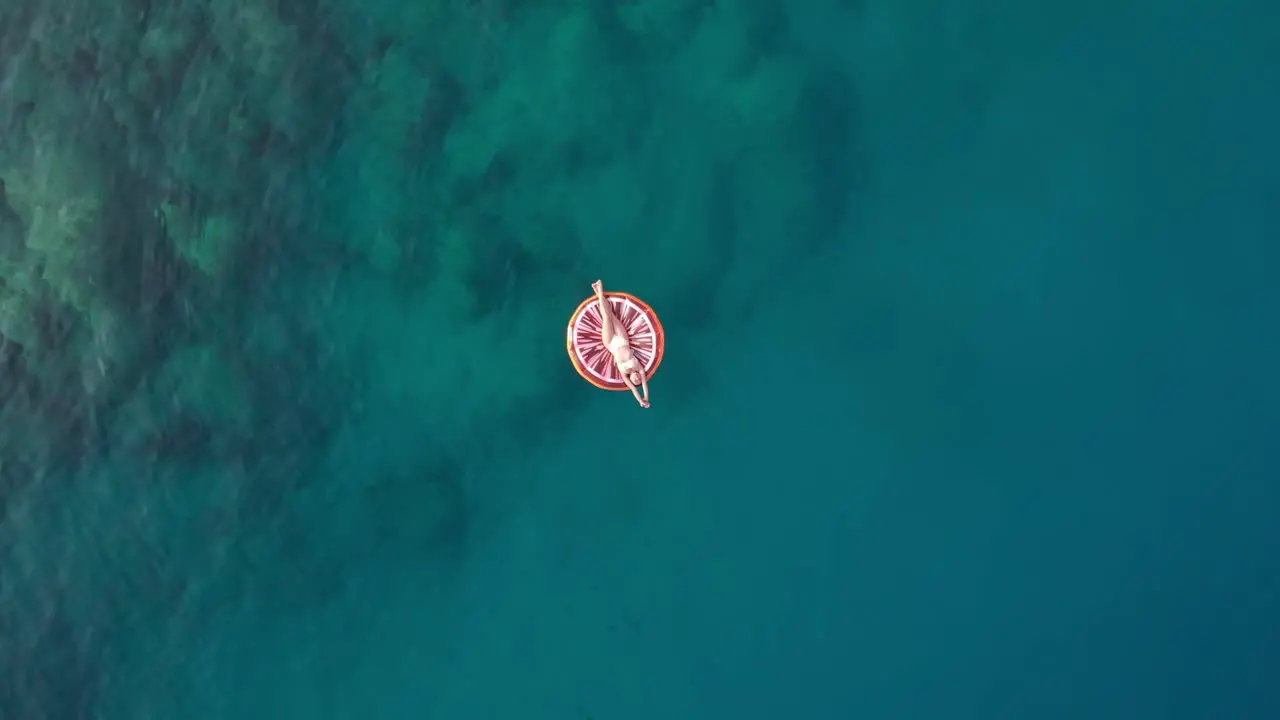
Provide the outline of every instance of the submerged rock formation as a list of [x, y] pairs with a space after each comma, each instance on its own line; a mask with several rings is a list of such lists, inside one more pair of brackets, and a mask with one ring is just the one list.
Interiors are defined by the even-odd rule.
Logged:
[[[126, 0], [113, 4], [12, 2], [0, 10], [0, 367], [0, 530], [34, 553], [13, 513], [52, 492], [91, 499], [102, 482], [126, 484], [137, 503], [150, 492], [186, 500], [154, 505], [189, 522], [123, 516], [111, 529], [137, 522], [188, 535], [174, 550], [195, 554], [166, 568], [160, 596], [250, 585], [288, 558], [296, 498], [357, 497], [345, 510], [391, 518], [367, 524], [361, 543], [439, 543], [455, 556], [465, 539], [466, 473], [452, 470], [480, 427], [491, 435], [572, 406], [577, 386], [562, 355], [562, 322], [596, 277], [646, 296], [673, 329], [748, 310], [776, 276], [836, 233], [857, 177], [856, 99], [847, 79], [815, 63], [792, 39], [777, 0], [528, 3], [520, 0], [440, 0], [407, 4], [325, 0], [192, 3]], [[425, 472], [421, 502], [440, 505], [432, 531], [406, 532], [395, 509]], [[104, 529], [121, 558], [156, 552], [157, 539]], [[64, 579], [69, 596], [102, 591], [84, 583], [134, 582], [146, 574], [123, 572]], [[109, 613], [80, 613], [73, 601], [59, 621], [72, 628], [110, 621]], [[366, 448], [360, 467], [378, 481], [364, 488], [340, 446]], [[311, 542], [342, 544], [343, 532], [311, 534]], [[195, 527], [224, 538], [203, 551]], [[391, 438], [387, 417], [416, 430]], [[328, 546], [316, 556], [359, 557]], [[304, 572], [335, 575], [306, 560]]]

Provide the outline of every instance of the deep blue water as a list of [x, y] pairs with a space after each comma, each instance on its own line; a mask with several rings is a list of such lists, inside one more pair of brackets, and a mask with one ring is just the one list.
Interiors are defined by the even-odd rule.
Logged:
[[[4, 52], [5, 180], [5, 348], [0, 515], [0, 718], [53, 718], [841, 719], [850, 718], [1280, 718], [1280, 528], [1280, 394], [1277, 320], [1280, 10], [1266, 3], [1096, 2], [925, 4], [809, 0], [775, 13], [766, 2], [635, 2], [614, 10], [536, 9], [490, 0], [437, 16], [418, 6], [300, 5], [273, 25], [214, 10], [205, 33], [244, 56], [222, 101], [219, 60], [196, 51], [152, 125], [131, 126], [116, 95], [36, 132], [63, 85], [125, 83], [106, 52], [59, 66], [47, 38], [88, 34], [100, 47], [176, 63], [149, 41], [54, 21], [58, 9], [12, 11]], [[652, 302], [669, 338], [650, 410], [578, 380], [563, 353], [563, 323], [597, 277]], [[88, 221], [65, 232], [104, 273], [58, 254], [48, 208], [85, 207], [92, 177], [115, 178], [111, 222], [142, 224], [157, 196], [170, 198], [160, 236], [109, 232], [98, 248]], [[235, 225], [225, 260], [208, 224], [183, 246], [184, 211]], [[33, 62], [58, 80], [36, 90], [13, 79]], [[118, 124], [125, 152], [84, 138]]]

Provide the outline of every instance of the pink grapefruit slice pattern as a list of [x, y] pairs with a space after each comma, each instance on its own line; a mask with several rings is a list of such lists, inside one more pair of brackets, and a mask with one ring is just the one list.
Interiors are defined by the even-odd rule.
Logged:
[[[567, 350], [575, 369], [586, 380], [601, 389], [618, 391], [628, 389], [619, 372], [612, 356], [604, 344], [602, 336], [602, 323], [597, 299], [593, 296], [583, 301], [570, 318], [567, 330]], [[619, 321], [626, 329], [633, 352], [645, 370], [647, 378], [651, 379], [663, 360], [665, 336], [663, 328], [656, 314], [648, 304], [631, 294], [618, 292], [607, 292], [606, 297]]]

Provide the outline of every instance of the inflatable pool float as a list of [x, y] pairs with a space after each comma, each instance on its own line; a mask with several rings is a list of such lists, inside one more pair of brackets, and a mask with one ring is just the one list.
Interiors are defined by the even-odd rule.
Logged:
[[[592, 296], [582, 301], [569, 319], [566, 344], [570, 359], [578, 373], [590, 383], [601, 389], [617, 391], [628, 390], [610, 353], [603, 343], [602, 322], [596, 297]], [[660, 320], [649, 305], [632, 294], [606, 291], [605, 295], [619, 321], [626, 329], [632, 350], [644, 369], [647, 377], [651, 379], [663, 360], [665, 335]]]

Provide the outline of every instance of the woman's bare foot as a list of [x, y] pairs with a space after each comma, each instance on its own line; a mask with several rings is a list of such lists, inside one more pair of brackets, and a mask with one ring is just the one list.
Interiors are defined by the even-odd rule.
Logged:
[[603, 287], [601, 280], [597, 280], [591, 286], [594, 292], [598, 295], [602, 293]]

